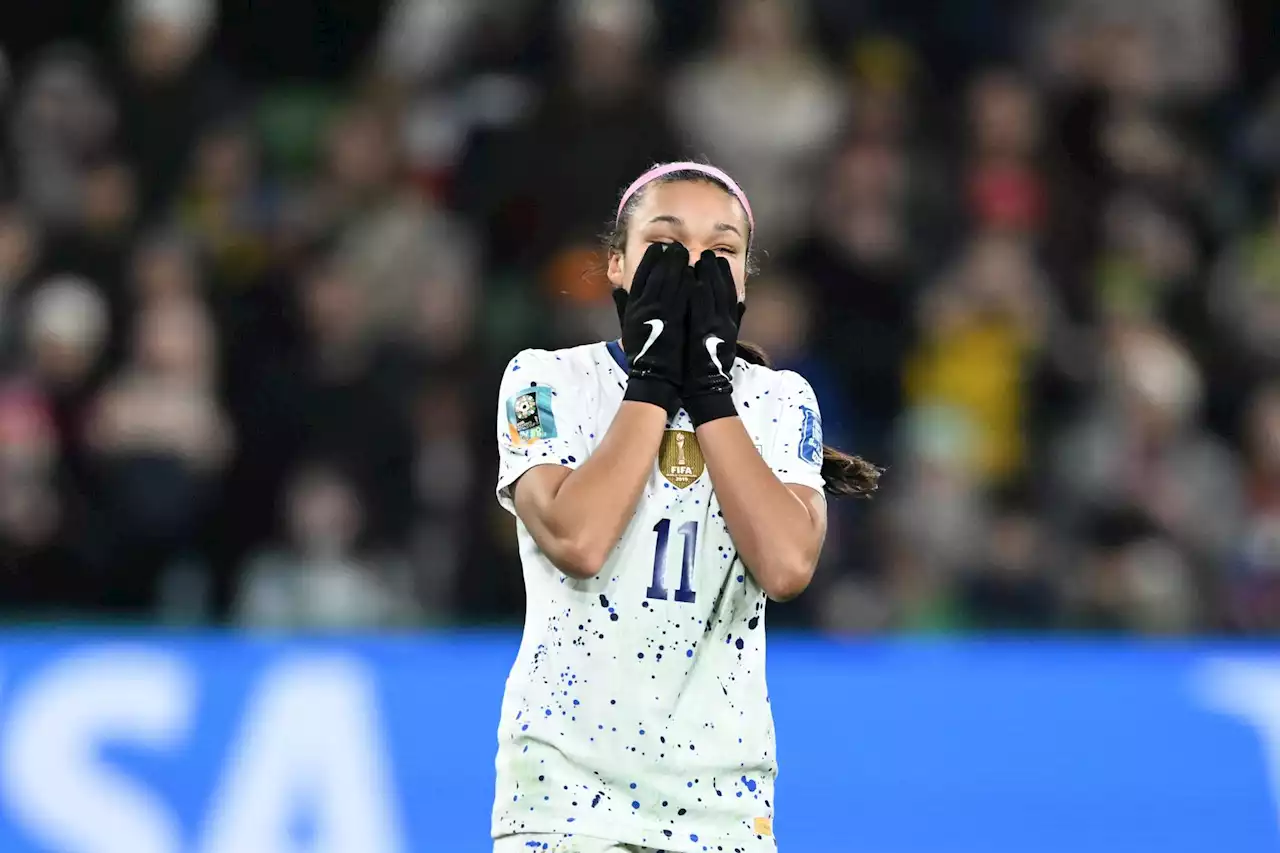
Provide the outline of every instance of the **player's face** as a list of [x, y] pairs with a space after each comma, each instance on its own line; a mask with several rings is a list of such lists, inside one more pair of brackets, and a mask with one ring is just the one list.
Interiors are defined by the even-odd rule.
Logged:
[[680, 242], [688, 249], [691, 263], [695, 263], [703, 251], [711, 250], [728, 261], [737, 287], [739, 299], [745, 299], [746, 257], [748, 227], [742, 207], [733, 196], [711, 183], [699, 181], [656, 184], [646, 188], [631, 220], [627, 242], [622, 254], [611, 256], [609, 264], [609, 279], [614, 286], [630, 289], [634, 271], [651, 243]]

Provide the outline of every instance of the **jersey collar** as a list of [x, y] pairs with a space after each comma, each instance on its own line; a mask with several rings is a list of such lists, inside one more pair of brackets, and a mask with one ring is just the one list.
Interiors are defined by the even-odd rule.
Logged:
[[610, 354], [624, 373], [629, 375], [629, 365], [627, 357], [618, 340], [612, 340], [607, 342], [606, 346]]

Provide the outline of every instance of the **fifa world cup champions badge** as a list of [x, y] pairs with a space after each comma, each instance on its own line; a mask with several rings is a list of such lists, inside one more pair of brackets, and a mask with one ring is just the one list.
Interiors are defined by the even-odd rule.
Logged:
[[667, 430], [663, 436], [658, 455], [659, 471], [665, 479], [677, 488], [682, 489], [696, 482], [705, 470], [705, 462], [695, 434], [691, 431], [679, 430]]
[[556, 437], [556, 425], [552, 408], [553, 390], [547, 386], [530, 386], [511, 397], [507, 402], [508, 431], [511, 439], [516, 445], [527, 445], [539, 440]]

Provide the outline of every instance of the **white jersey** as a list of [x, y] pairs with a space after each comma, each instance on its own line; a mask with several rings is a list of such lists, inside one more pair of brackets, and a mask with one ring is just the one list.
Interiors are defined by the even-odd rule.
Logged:
[[[739, 559], [722, 517], [689, 416], [682, 410], [670, 421], [637, 511], [598, 577], [581, 581], [563, 575], [540, 550], [523, 524], [516, 521], [528, 602], [523, 640], [506, 686], [500, 725], [492, 835], [569, 832], [669, 851], [772, 851], [775, 763], [774, 733], [765, 677], [764, 611], [766, 596]], [[510, 486], [530, 468], [547, 464], [576, 468], [592, 455], [619, 409], [627, 380], [624, 354], [616, 343], [601, 343], [557, 351], [526, 350], [511, 361], [502, 379], [497, 418], [500, 463], [497, 488], [499, 503], [514, 513]], [[733, 369], [733, 397], [746, 428], [768, 465], [782, 481], [821, 489], [821, 421], [812, 389], [801, 376], [736, 360]]]

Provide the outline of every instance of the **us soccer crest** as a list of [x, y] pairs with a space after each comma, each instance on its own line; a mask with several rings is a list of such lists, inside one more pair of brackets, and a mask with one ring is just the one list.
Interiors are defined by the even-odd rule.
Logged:
[[663, 435], [658, 456], [658, 468], [663, 477], [676, 488], [683, 489], [696, 482], [705, 470], [705, 461], [695, 435], [692, 431], [678, 430], [666, 430]]

